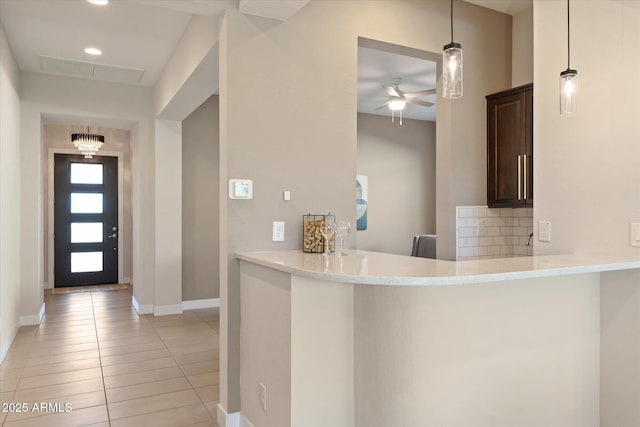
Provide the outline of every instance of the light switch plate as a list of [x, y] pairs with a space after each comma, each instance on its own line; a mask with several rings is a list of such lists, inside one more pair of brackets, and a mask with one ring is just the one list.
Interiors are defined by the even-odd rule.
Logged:
[[273, 221], [272, 241], [277, 242], [279, 242], [284, 241], [285, 223], [284, 221]]
[[538, 232], [538, 240], [542, 242], [550, 242], [551, 240], [551, 223], [548, 221], [539, 221]]
[[248, 179], [229, 179], [229, 199], [253, 199], [252, 180]]
[[630, 226], [630, 245], [633, 247], [640, 247], [640, 223], [631, 223]]

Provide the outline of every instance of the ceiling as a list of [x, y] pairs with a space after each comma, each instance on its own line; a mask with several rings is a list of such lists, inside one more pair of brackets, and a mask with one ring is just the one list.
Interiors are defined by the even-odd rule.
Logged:
[[[41, 56], [45, 56], [44, 65], [53, 65], [53, 73], [92, 77], [83, 74], [92, 64], [113, 66], [114, 75], [99, 79], [150, 86], [154, 84], [189, 22], [191, 14], [162, 7], [157, 7], [132, 1], [113, 1], [107, 6], [97, 6], [81, 0], [64, 1], [20, 0], [0, 0], [0, 19], [18, 66], [22, 71], [43, 72]], [[86, 54], [84, 48], [94, 46], [103, 50], [103, 55], [97, 57]], [[122, 78], [116, 75], [118, 70], [124, 74], [137, 72], [140, 78]]]
[[[44, 72], [148, 86], [154, 85], [194, 14], [218, 17], [229, 7], [245, 13], [285, 20], [302, 8], [310, 0], [113, 0], [105, 7], [93, 5], [84, 0], [0, 0], [0, 20], [19, 68], [24, 71]], [[400, 81], [400, 89], [407, 92], [434, 88], [436, 83], [436, 62], [365, 47], [359, 49], [358, 94], [358, 111], [390, 116], [389, 108], [373, 111], [387, 100], [383, 86]], [[532, 0], [465, 0], [472, 3], [514, 15], [532, 6]], [[403, 114], [407, 118], [435, 121], [436, 107], [407, 106]], [[94, 57], [84, 53], [84, 47], [95, 46], [103, 50], [103, 55]], [[436, 95], [419, 98], [426, 101], [436, 102]]]
[[[310, 0], [111, 0], [107, 6], [97, 6], [83, 0], [0, 0], [0, 20], [18, 66], [22, 71], [43, 72], [148, 86], [154, 85], [188, 25], [191, 18], [195, 14], [213, 17], [222, 15], [226, 9], [233, 8], [245, 13], [281, 20], [285, 20], [302, 8]], [[104, 51], [101, 56], [90, 56], [83, 50], [91, 45]]]
[[475, 4], [483, 7], [501, 12], [512, 16], [520, 13], [528, 9], [533, 7], [533, 0], [465, 0], [466, 2]]

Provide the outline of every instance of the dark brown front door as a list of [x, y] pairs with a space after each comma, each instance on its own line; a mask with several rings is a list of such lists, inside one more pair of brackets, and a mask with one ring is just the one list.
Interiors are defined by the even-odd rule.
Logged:
[[118, 283], [118, 157], [94, 156], [91, 160], [79, 155], [55, 154], [54, 165], [54, 261], [55, 287]]

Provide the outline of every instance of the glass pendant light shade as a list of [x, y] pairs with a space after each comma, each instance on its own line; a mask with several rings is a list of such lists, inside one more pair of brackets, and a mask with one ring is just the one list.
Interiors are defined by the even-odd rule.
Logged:
[[572, 69], [568, 69], [560, 73], [560, 115], [571, 115], [577, 113], [577, 96], [578, 82], [577, 71]]
[[443, 77], [443, 97], [447, 99], [455, 99], [463, 97], [463, 52], [461, 44], [452, 42], [443, 47], [442, 75]]

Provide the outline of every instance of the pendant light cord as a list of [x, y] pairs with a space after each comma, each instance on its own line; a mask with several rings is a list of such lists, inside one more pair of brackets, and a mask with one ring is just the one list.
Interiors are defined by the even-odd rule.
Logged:
[[567, 27], [568, 31], [567, 38], [567, 44], [568, 56], [567, 54], [568, 61], [568, 65], [567, 69], [570, 69], [570, 9], [569, 4], [570, 0], [567, 0]]
[[454, 39], [453, 34], [453, 0], [451, 0], [450, 3], [450, 14], [451, 32], [451, 42], [452, 44]]

